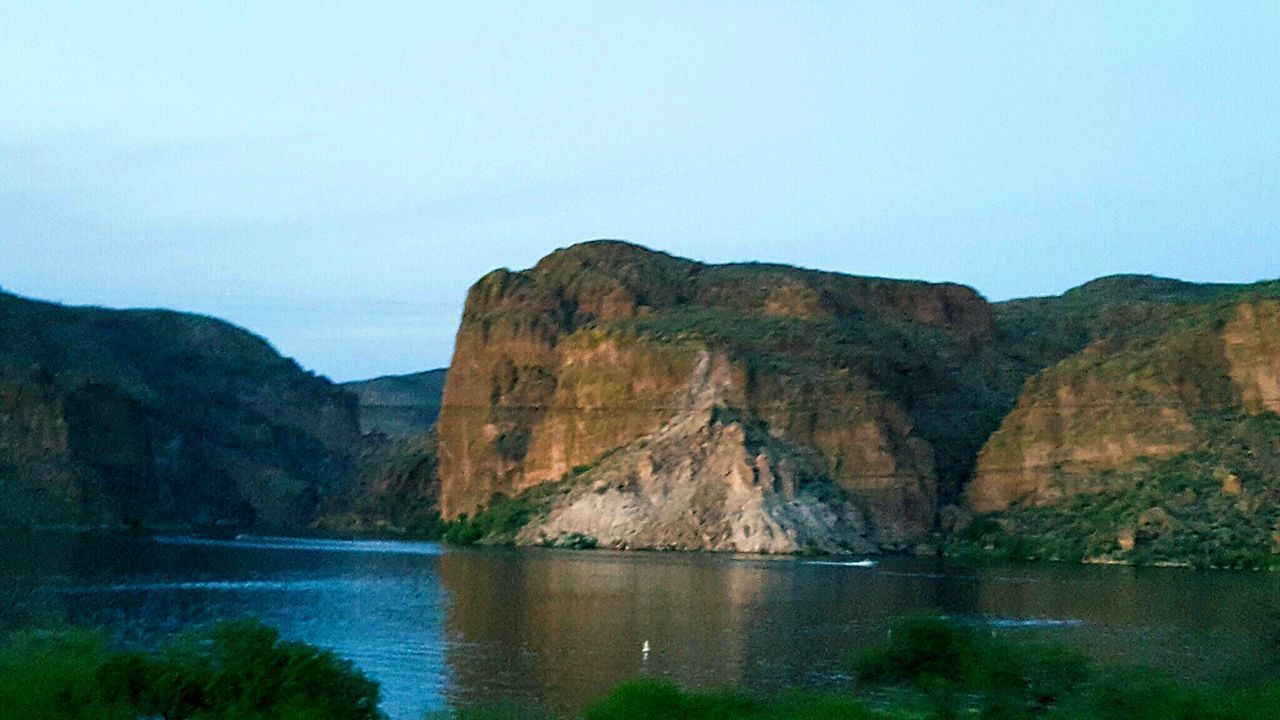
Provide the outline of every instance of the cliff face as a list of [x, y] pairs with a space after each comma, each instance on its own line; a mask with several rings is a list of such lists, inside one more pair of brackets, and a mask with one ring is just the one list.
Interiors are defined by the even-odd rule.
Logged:
[[323, 496], [337, 492], [345, 482], [358, 433], [355, 399], [276, 353], [265, 341], [227, 323], [204, 317], [164, 311], [124, 311], [62, 306], [0, 294], [0, 465], [5, 466], [4, 495], [12, 500], [5, 523], [209, 523], [224, 521], [296, 526], [310, 521]]
[[[1034, 554], [1138, 560], [1173, 560], [1207, 564], [1255, 564], [1280, 549], [1280, 427], [1280, 283], [1264, 283], [1252, 286], [1190, 286], [1176, 292], [1093, 305], [1092, 310], [1057, 308], [1056, 317], [1076, 311], [1095, 332], [1084, 334], [1085, 347], [1049, 366], [1026, 383], [1017, 405], [982, 449], [967, 497], [974, 512], [993, 513], [1001, 529], [983, 525], [984, 543], [1000, 545], [1011, 537]], [[1103, 312], [1124, 320], [1103, 321]]]
[[1280, 409], [1280, 300], [1267, 297], [1266, 287], [1209, 302], [1183, 305], [1147, 314], [1148, 321], [1118, 330], [1044, 370], [1026, 383], [1017, 405], [982, 449], [969, 495], [972, 507], [979, 512], [998, 511], [1017, 501], [1050, 503], [1066, 493], [1088, 491], [1090, 479], [1131, 465], [1140, 458], [1168, 458], [1189, 451], [1205, 438], [1194, 421], [1204, 414], [1228, 412], [1254, 414]]
[[[862, 278], [769, 265], [704, 265], [617, 242], [591, 242], [555, 252], [525, 272], [496, 271], [479, 280], [468, 295], [438, 427], [442, 514], [448, 519], [481, 508], [495, 495], [512, 496], [531, 488], [586, 474], [585, 484], [624, 476], [622, 495], [651, 504], [635, 528], [666, 526], [668, 542], [688, 547], [717, 547], [729, 527], [767, 526], [763, 516], [703, 524], [707, 516], [736, 517], [747, 497], [730, 493], [735, 477], [773, 476], [748, 493], [757, 507], [789, 505], [800, 495], [782, 489], [794, 473], [779, 468], [802, 457], [813, 486], [831, 488], [840, 499], [828, 509], [841, 520], [810, 527], [792, 517], [773, 535], [814, 540], [837, 532], [847, 545], [911, 543], [933, 529], [938, 502], [957, 498], [979, 447], [1013, 401], [1022, 378], [1019, 367], [996, 350], [993, 310], [979, 295], [961, 286]], [[717, 387], [711, 407], [697, 404], [707, 358], [715, 359]], [[591, 514], [565, 509], [548, 520], [554, 535]], [[702, 498], [691, 505], [655, 502], [679, 487]], [[660, 547], [665, 541], [655, 530], [641, 544]], [[738, 537], [729, 545], [741, 549], [763, 540]], [[625, 468], [609, 460], [616, 455], [639, 464]], [[772, 439], [761, 445], [738, 439], [749, 435]], [[605, 492], [598, 502], [627, 504]], [[684, 511], [682, 526], [669, 514]], [[676, 463], [681, 446], [688, 462]]]
[[671, 418], [655, 431], [614, 449], [593, 466], [579, 469], [561, 492], [549, 494], [537, 517], [518, 532], [515, 539], [525, 544], [570, 545], [585, 538], [602, 547], [626, 549], [692, 549], [760, 553], [791, 553], [807, 549], [837, 553], [875, 549], [866, 519], [855, 503], [832, 487], [830, 480], [814, 471], [811, 454], [769, 434], [757, 421], [729, 409], [741, 380], [725, 356], [700, 350], [684, 396], [673, 398]]

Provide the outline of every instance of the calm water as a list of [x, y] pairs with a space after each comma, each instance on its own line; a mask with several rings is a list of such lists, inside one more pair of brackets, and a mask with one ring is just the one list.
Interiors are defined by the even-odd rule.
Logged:
[[[218, 618], [255, 615], [280, 628], [285, 636], [333, 648], [383, 684], [384, 707], [395, 720], [409, 720], [456, 703], [530, 698], [558, 709], [575, 709], [622, 678], [661, 675], [694, 685], [740, 684], [763, 690], [790, 685], [837, 686], [844, 682], [839, 660], [849, 649], [883, 638], [885, 618], [908, 609], [937, 608], [1000, 632], [1050, 635], [1108, 659], [1140, 659], [1196, 676], [1246, 676], [1262, 667], [1273, 609], [1280, 605], [1280, 575], [1133, 568], [1018, 565], [976, 568], [920, 559], [887, 559], [872, 568], [799, 560], [683, 554], [584, 552], [545, 550], [448, 550], [428, 543], [356, 542], [249, 537], [224, 542], [175, 537], [154, 540], [95, 535], [25, 535], [0, 537], [0, 625], [10, 627], [42, 618], [108, 627], [123, 643], [147, 643], [168, 632]], [[639, 649], [646, 638], [653, 650], [646, 660]]]

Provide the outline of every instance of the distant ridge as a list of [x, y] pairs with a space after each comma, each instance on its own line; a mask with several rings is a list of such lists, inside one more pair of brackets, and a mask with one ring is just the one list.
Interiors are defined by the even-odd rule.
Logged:
[[446, 368], [407, 374], [382, 376], [365, 380], [342, 383], [341, 387], [355, 394], [359, 400], [362, 433], [379, 432], [393, 439], [406, 438], [429, 431], [438, 417], [447, 373]]
[[227, 322], [200, 315], [153, 309], [122, 310], [67, 306], [0, 293], [0, 525], [165, 525], [169, 524], [305, 526], [316, 516], [323, 498], [344, 489], [358, 438], [356, 401], [336, 386], [281, 356], [267, 341]]

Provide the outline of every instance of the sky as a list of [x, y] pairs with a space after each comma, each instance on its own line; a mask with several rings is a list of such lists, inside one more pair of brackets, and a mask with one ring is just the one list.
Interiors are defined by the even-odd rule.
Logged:
[[1057, 293], [1101, 275], [1134, 271], [1204, 281], [1249, 281], [1280, 276], [1280, 2], [658, 2], [362, 3], [188, 2], [16, 3], [0, 2], [0, 288], [75, 304], [170, 307], [223, 317], [263, 335], [303, 365], [340, 381], [447, 365], [467, 287], [493, 267], [524, 268], [554, 249], [592, 238], [619, 238], [707, 262], [762, 260], [868, 275], [963, 282], [993, 299]]

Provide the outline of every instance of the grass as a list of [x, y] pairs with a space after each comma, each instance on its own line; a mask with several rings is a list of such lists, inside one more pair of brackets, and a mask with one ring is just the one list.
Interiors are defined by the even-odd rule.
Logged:
[[770, 696], [760, 696], [736, 690], [690, 692], [664, 681], [642, 680], [620, 684], [603, 698], [590, 705], [582, 714], [582, 720], [741, 720], [850, 720], [904, 717], [900, 714], [871, 709], [866, 703], [848, 695], [829, 693], [796, 692]]

